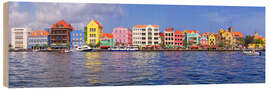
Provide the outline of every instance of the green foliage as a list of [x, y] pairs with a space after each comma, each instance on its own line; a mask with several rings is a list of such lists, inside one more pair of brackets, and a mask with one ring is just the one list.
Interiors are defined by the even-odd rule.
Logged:
[[220, 41], [218, 44], [218, 47], [224, 47], [225, 46], [224, 42]]
[[254, 39], [253, 36], [246, 36], [244, 40], [245, 44], [243, 45], [248, 46], [248, 44], [250, 44], [254, 43]]
[[185, 38], [183, 42], [183, 46], [186, 47], [187, 47], [187, 43], [188, 45], [186, 38]]

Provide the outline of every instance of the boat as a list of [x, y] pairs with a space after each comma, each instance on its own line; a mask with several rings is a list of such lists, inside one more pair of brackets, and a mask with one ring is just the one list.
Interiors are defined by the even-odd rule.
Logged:
[[243, 51], [243, 54], [251, 56], [257, 56], [261, 55], [260, 52], [256, 52], [248, 51]]
[[139, 50], [138, 46], [115, 46], [107, 49], [110, 51], [138, 51]]
[[65, 53], [69, 53], [71, 51], [67, 49], [64, 50]]
[[85, 52], [94, 50], [90, 47], [86, 45], [85, 45], [81, 47], [77, 47], [71, 50], [73, 52]]

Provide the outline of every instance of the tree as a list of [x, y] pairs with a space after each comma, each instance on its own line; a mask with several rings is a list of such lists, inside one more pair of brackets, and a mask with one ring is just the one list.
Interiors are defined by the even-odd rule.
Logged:
[[187, 47], [187, 41], [188, 40], [184, 39], [183, 44], [184, 47]]
[[43, 44], [44, 49], [45, 48], [48, 48], [48, 45], [47, 44]]
[[71, 42], [67, 41], [66, 46], [69, 50], [70, 47], [70, 43]]
[[224, 47], [224, 42], [220, 41], [219, 40], [218, 47]]
[[247, 48], [248, 44], [250, 44], [254, 43], [254, 39], [253, 36], [246, 36], [244, 40], [245, 43], [244, 44]]

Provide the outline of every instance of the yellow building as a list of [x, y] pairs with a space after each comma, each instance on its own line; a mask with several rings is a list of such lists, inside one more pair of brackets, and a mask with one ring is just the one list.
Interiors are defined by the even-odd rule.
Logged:
[[229, 30], [226, 30], [220, 29], [218, 33], [217, 39], [222, 42], [223, 42], [225, 47], [232, 48], [233, 42], [233, 35], [232, 34], [233, 30], [229, 28]]
[[208, 38], [209, 38], [208, 41], [209, 39], [208, 43], [209, 41], [209, 47], [216, 47], [215, 44], [216, 46], [216, 41], [215, 34], [213, 33], [211, 33]]
[[232, 34], [228, 31], [224, 31], [223, 36], [223, 40], [226, 46], [227, 45], [232, 46], [233, 42], [233, 38]]
[[97, 21], [96, 20], [92, 20], [87, 26], [86, 28], [87, 30], [87, 39], [86, 44], [88, 45], [92, 45], [96, 46], [97, 45], [100, 43], [100, 39], [103, 32], [103, 28], [101, 24]]

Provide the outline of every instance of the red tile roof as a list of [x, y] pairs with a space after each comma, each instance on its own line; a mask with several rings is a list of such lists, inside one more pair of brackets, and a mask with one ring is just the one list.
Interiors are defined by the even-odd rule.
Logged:
[[61, 20], [55, 24], [53, 24], [51, 28], [56, 28], [56, 25], [63, 25], [64, 28], [71, 28], [73, 31], [73, 27], [69, 24], [63, 20]]
[[[27, 36], [47, 36], [48, 34], [48, 32], [44, 30], [37, 30], [32, 32]], [[43, 33], [42, 34], [42, 32], [43, 32]]]
[[195, 34], [199, 32], [196, 30], [186, 30], [187, 33], [191, 33], [194, 32]]
[[175, 30], [173, 28], [169, 27], [164, 31], [169, 31], [173, 32]]
[[175, 34], [181, 34], [183, 33], [179, 30], [176, 30]]
[[233, 36], [239, 35], [237, 36], [242, 37], [243, 37], [243, 34], [240, 32], [233, 32]]
[[[148, 25], [135, 25], [134, 28], [139, 28], [137, 27], [142, 28], [147, 28], [145, 27], [150, 26]], [[158, 25], [150, 25], [152, 26], [155, 28], [158, 28], [160, 26]]]
[[113, 34], [106, 33], [102, 33], [102, 36], [100, 37], [105, 38], [103, 37], [107, 36], [107, 38], [113, 38], [114, 37]]
[[98, 22], [99, 21], [93, 20], [96, 24], [98, 24], [99, 27], [102, 28], [104, 27]]

